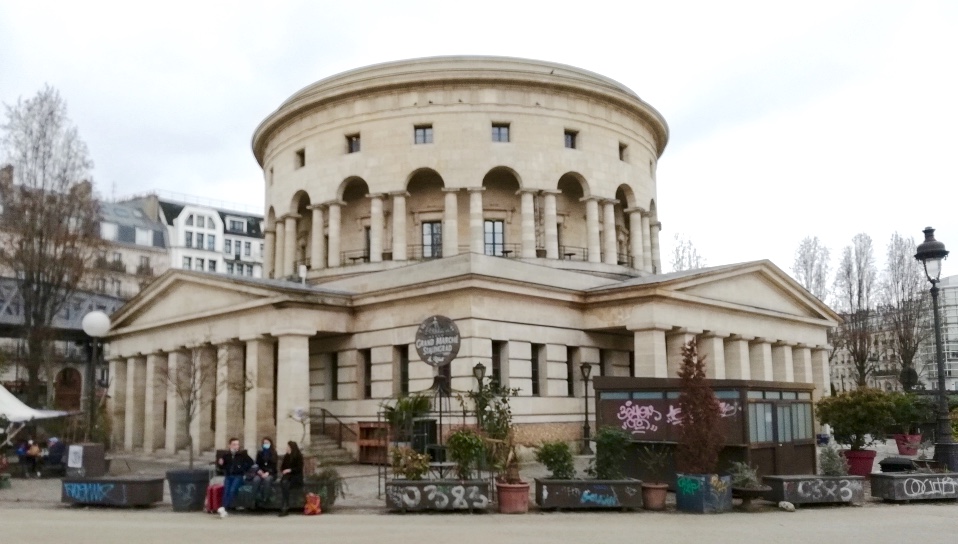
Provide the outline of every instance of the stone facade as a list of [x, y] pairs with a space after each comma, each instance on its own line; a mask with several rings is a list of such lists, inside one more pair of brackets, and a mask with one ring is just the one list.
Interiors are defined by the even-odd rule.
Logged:
[[[548, 437], [573, 438], [582, 425], [585, 389], [578, 367], [592, 364], [592, 375], [675, 377], [682, 343], [697, 337], [716, 377], [815, 383], [817, 395], [829, 389], [825, 331], [838, 317], [767, 260], [664, 275], [659, 274], [659, 223], [655, 210], [655, 165], [667, 141], [667, 128], [661, 116], [629, 90], [604, 77], [563, 65], [515, 59], [457, 57], [425, 59], [374, 66], [328, 78], [294, 95], [260, 125], [253, 138], [254, 153], [265, 171], [266, 213], [264, 278], [240, 278], [177, 270], [168, 272], [115, 314], [111, 342], [114, 427], [119, 442], [131, 449], [182, 448], [182, 414], [167, 383], [165, 421], [160, 421], [162, 389], [147, 368], [188, 364], [217, 376], [204, 391], [195, 430], [196, 448], [206, 450], [234, 433], [252, 444], [262, 435], [310, 442], [310, 430], [298, 416], [324, 408], [347, 423], [376, 420], [382, 401], [402, 393], [429, 390], [437, 370], [419, 360], [414, 344], [416, 329], [425, 318], [439, 314], [455, 320], [462, 336], [459, 356], [450, 365], [451, 388], [460, 392], [477, 386], [471, 370], [479, 362], [520, 395], [511, 403], [524, 443]], [[453, 424], [462, 423], [461, 409], [452, 400]], [[152, 435], [143, 437], [141, 421], [153, 420]], [[295, 275], [306, 264], [305, 281], [286, 281]], [[231, 377], [242, 376], [243, 388], [230, 387]]]

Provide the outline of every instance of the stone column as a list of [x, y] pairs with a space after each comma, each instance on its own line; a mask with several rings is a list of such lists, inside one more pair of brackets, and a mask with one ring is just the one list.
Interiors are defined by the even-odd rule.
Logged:
[[383, 209], [383, 194], [370, 194], [366, 197], [370, 199], [370, 228], [369, 251], [369, 262], [382, 262], [384, 229], [385, 227]]
[[450, 257], [458, 255], [458, 188], [444, 188], [444, 213], [442, 229], [442, 257]]
[[615, 200], [602, 200], [603, 209], [602, 230], [602, 235], [604, 263], [614, 265], [618, 264], [617, 246], [614, 205], [618, 202]]
[[127, 406], [125, 418], [124, 450], [129, 451], [143, 446], [144, 434], [145, 412], [146, 358], [142, 356], [128, 358], [127, 363], [126, 398]]
[[247, 442], [259, 441], [264, 436], [275, 436], [276, 426], [276, 418], [273, 410], [274, 404], [274, 356], [273, 343], [263, 337], [245, 338], [246, 374], [250, 387], [245, 393], [244, 436]]
[[655, 222], [650, 225], [651, 249], [652, 266], [655, 273], [660, 275], [662, 272], [660, 254], [659, 235], [661, 228], [661, 222]]
[[706, 332], [697, 338], [698, 352], [701, 358], [703, 356], [707, 359], [705, 364], [707, 377], [711, 379], [726, 379], [727, 372], [726, 365], [724, 343], [724, 339], [728, 334], [713, 332]]
[[328, 267], [333, 268], [341, 266], [341, 206], [345, 203], [338, 201], [331, 201], [326, 204], [328, 208]]
[[690, 341], [695, 339], [697, 334], [702, 331], [692, 331], [686, 330], [673, 333], [666, 336], [667, 372], [667, 377], [672, 378], [676, 378], [681, 367], [683, 359], [682, 347]]
[[127, 382], [127, 361], [124, 359], [113, 359], [109, 361], [111, 379], [108, 388], [108, 404], [110, 413], [112, 417], [112, 443], [118, 445], [124, 443], [125, 439], [125, 426], [127, 406], [126, 388]]
[[795, 382], [794, 369], [794, 365], [792, 357], [792, 347], [787, 344], [779, 342], [772, 346], [773, 377], [775, 381]]
[[548, 191], [543, 191], [544, 199], [544, 222], [545, 240], [546, 258], [551, 259], [560, 259], [558, 243], [558, 226], [556, 196], [559, 192], [550, 190]]
[[275, 235], [275, 246], [273, 267], [274, 273], [274, 278], [279, 279], [284, 279], [284, 269], [285, 229], [285, 225], [279, 220]]
[[392, 198], [392, 233], [393, 239], [392, 248], [394, 261], [403, 261], [407, 260], [407, 241], [406, 218], [406, 199], [409, 194], [404, 191], [391, 193]]
[[276, 235], [274, 228], [267, 228], [264, 233], [263, 278], [269, 278], [273, 277], [274, 273], [275, 251]]
[[469, 194], [469, 207], [470, 213], [469, 217], [470, 233], [470, 252], [479, 254], [483, 254], [485, 249], [484, 240], [484, 229], [483, 202], [482, 193], [485, 187], [473, 187], [467, 189]]
[[168, 379], [166, 393], [166, 424], [165, 449], [167, 453], [174, 454], [188, 445], [188, 439], [186, 428], [186, 414], [181, 397], [178, 393], [176, 385], [182, 383], [180, 380], [189, 380], [188, 376], [182, 373], [189, 371], [190, 365], [189, 354], [183, 351], [171, 351], [167, 357]]
[[290, 214], [285, 217], [284, 255], [284, 278], [298, 274], [295, 268], [295, 262], [297, 242], [297, 221], [299, 216], [295, 214]]
[[828, 353], [828, 349], [819, 348], [811, 350], [812, 380], [815, 386], [813, 393], [813, 397], [817, 400], [825, 396], [830, 396], [830, 374]]
[[751, 379], [761, 381], [773, 381], [772, 345], [762, 338], [755, 338], [749, 345], [749, 355]]
[[668, 377], [666, 338], [664, 329], [634, 330], [634, 377], [648, 377], [663, 378]]
[[[197, 384], [199, 402], [190, 425], [194, 454], [197, 455], [214, 448], [213, 420], [213, 405], [216, 399], [216, 350], [210, 345], [203, 345], [190, 350], [186, 363], [195, 373], [194, 383]], [[222, 443], [216, 447], [226, 447]]]
[[629, 230], [630, 266], [635, 269], [644, 270], [643, 249], [642, 222], [642, 210], [639, 208], [631, 208], [624, 211], [628, 214], [629, 226]]
[[651, 236], [650, 217], [648, 213], [643, 212], [641, 219], [642, 243], [643, 258], [642, 261], [642, 269], [651, 274], [653, 271], [651, 243]]
[[601, 263], [600, 237], [598, 211], [598, 199], [592, 197], [582, 198], [586, 205], [587, 250], [588, 256], [588, 262], [595, 263]]
[[751, 379], [751, 371], [749, 357], [749, 339], [738, 335], [733, 335], [725, 340], [724, 347], [725, 353], [726, 379], [736, 379], [747, 380]]
[[536, 254], [535, 223], [534, 198], [534, 191], [530, 190], [520, 190], [518, 193], [520, 197], [521, 223], [521, 245], [520, 256], [523, 258], [535, 258]]
[[[214, 438], [214, 445], [226, 444], [230, 437], [238, 437], [244, 432], [243, 417], [243, 397], [246, 385], [246, 378], [244, 374], [244, 361], [243, 346], [238, 343], [228, 343], [217, 346], [216, 405], [216, 416]], [[247, 436], [242, 438], [242, 443], [249, 445], [254, 443], [256, 436]]]
[[794, 381], [801, 383], [813, 383], [812, 360], [811, 349], [805, 346], [797, 346], [792, 349], [792, 358], [794, 366]]
[[316, 331], [290, 330], [274, 331], [272, 335], [278, 338], [278, 351], [276, 403], [276, 444], [284, 444], [291, 439], [308, 446], [310, 442], [310, 431], [308, 421], [305, 427], [293, 417], [299, 411], [303, 411], [308, 416], [310, 409], [309, 342], [310, 337], [314, 335]]
[[324, 212], [321, 205], [313, 205], [309, 207], [312, 213], [311, 224], [310, 241], [311, 245], [310, 250], [310, 269], [315, 270], [325, 268], [325, 248], [324, 225]]
[[146, 363], [145, 403], [144, 452], [153, 452], [163, 448], [165, 440], [164, 417], [164, 405], [166, 400], [167, 384], [167, 356], [162, 353], [154, 353], [147, 356]]

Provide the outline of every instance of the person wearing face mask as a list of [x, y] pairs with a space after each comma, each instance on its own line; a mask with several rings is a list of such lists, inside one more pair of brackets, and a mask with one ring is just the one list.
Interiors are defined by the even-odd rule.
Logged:
[[222, 468], [225, 478], [222, 505], [217, 511], [222, 518], [227, 517], [227, 509], [230, 509], [239, 489], [242, 485], [246, 474], [253, 465], [253, 461], [245, 450], [240, 451], [240, 443], [238, 438], [230, 438], [229, 443], [229, 449], [227, 453], [218, 459], [218, 463]]
[[272, 483], [275, 479], [277, 463], [277, 456], [275, 451], [272, 447], [272, 440], [268, 437], [263, 437], [260, 450], [257, 453], [255, 462], [256, 470], [253, 480], [254, 497], [258, 505], [265, 505], [269, 503], [272, 487]]
[[288, 516], [290, 492], [291, 488], [301, 488], [303, 485], [303, 468], [304, 462], [303, 457], [298, 445], [295, 441], [289, 441], [285, 456], [283, 458], [280, 471], [282, 498], [282, 504], [279, 516]]

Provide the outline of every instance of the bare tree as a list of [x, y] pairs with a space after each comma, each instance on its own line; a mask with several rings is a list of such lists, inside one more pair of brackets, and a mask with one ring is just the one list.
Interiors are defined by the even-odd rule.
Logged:
[[828, 295], [828, 279], [830, 264], [830, 250], [823, 245], [817, 236], [805, 238], [800, 242], [792, 268], [793, 277], [807, 290], [820, 300], [825, 301]]
[[31, 99], [18, 101], [16, 105], [6, 107], [6, 122], [2, 127], [2, 151], [8, 167], [0, 180], [0, 203], [3, 209], [0, 219], [0, 266], [17, 278], [24, 318], [24, 334], [26, 341], [27, 401], [34, 404], [38, 401], [40, 385], [39, 375], [53, 334], [50, 326], [54, 318], [82, 284], [86, 271], [101, 243], [98, 233], [98, 205], [88, 178], [92, 164], [85, 145], [67, 117], [66, 105], [56, 90], [48, 86]]
[[867, 386], [867, 379], [876, 371], [876, 362], [872, 358], [872, 338], [879, 328], [874, 304], [877, 274], [877, 270], [874, 260], [872, 239], [866, 234], [861, 233], [854, 236], [851, 245], [845, 247], [836, 274], [834, 289], [837, 308], [845, 320], [839, 327], [837, 333], [853, 364], [857, 386], [862, 387]]
[[904, 390], [909, 391], [918, 383], [919, 369], [915, 360], [920, 348], [928, 339], [932, 331], [928, 318], [930, 313], [925, 286], [926, 282], [922, 265], [914, 257], [916, 250], [916, 244], [913, 238], [905, 238], [896, 232], [892, 235], [887, 248], [887, 263], [881, 282], [882, 303], [880, 309], [884, 329], [890, 333], [894, 347], [894, 352], [899, 372], [899, 380]]
[[706, 260], [697, 250], [691, 241], [686, 238], [684, 234], [678, 233], [674, 236], [674, 243], [671, 261], [671, 267], [673, 272], [699, 269], [707, 266]]

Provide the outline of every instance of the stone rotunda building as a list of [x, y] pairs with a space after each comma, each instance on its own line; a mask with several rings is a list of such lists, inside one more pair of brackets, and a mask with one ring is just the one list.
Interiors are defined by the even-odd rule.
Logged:
[[669, 135], [663, 116], [627, 88], [603, 76], [557, 63], [494, 57], [439, 57], [381, 64], [329, 77], [296, 93], [263, 121], [253, 134], [252, 149], [264, 172], [266, 215], [264, 278], [239, 278], [179, 270], [169, 271], [116, 313], [111, 337], [111, 397], [116, 442], [127, 449], [176, 450], [185, 446], [181, 408], [165, 376], [195, 360], [217, 375], [204, 383], [201, 408], [194, 424], [195, 448], [204, 451], [236, 434], [252, 444], [262, 436], [310, 441], [310, 429], [295, 419], [296, 412], [324, 410], [350, 425], [375, 420], [383, 399], [429, 389], [438, 370], [420, 361], [413, 343], [418, 325], [430, 315], [444, 315], [456, 321], [462, 337], [459, 355], [447, 369], [453, 390], [476, 388], [472, 368], [479, 362], [501, 383], [520, 390], [512, 405], [522, 441], [581, 438], [584, 386], [578, 366], [593, 364], [592, 376], [675, 377], [684, 343], [696, 337], [714, 378], [813, 383], [818, 395], [828, 390], [826, 330], [838, 317], [770, 262], [762, 261], [661, 275], [655, 172]]

